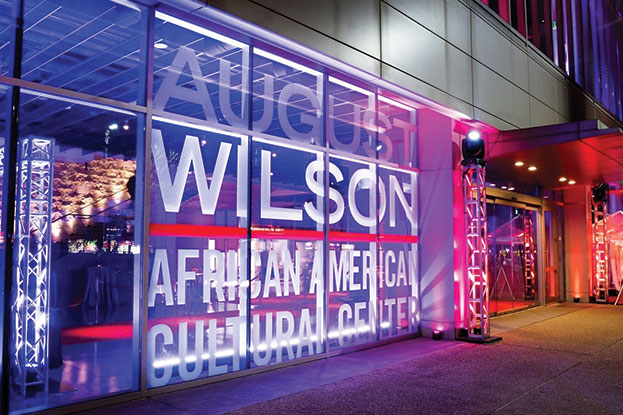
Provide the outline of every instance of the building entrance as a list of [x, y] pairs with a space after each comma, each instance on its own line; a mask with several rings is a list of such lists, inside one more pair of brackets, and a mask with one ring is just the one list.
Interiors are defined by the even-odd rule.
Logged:
[[537, 246], [538, 242], [538, 212], [535, 208], [514, 204], [506, 204], [502, 201], [496, 199], [494, 203], [488, 202], [487, 206], [488, 228], [489, 267], [488, 271], [490, 291], [490, 311], [491, 315], [499, 314], [508, 311], [527, 307], [539, 304], [539, 284]]

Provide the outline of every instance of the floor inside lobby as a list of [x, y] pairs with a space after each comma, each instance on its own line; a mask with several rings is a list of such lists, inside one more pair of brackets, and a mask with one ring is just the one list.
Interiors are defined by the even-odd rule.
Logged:
[[492, 318], [492, 333], [503, 337], [501, 342], [483, 345], [420, 338], [273, 371], [84, 412], [90, 415], [114, 414], [119, 415], [143, 413], [172, 415], [222, 413], [256, 414], [295, 413], [535, 413], [579, 413], [584, 414], [623, 413], [623, 306], [566, 303], [547, 307], [540, 307]]

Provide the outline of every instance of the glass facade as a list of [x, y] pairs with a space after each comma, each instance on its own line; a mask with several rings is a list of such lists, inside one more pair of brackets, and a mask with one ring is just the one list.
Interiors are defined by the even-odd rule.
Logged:
[[508, 23], [542, 52], [574, 81], [592, 95], [619, 120], [623, 120], [623, 85], [620, 75], [623, 71], [623, 3], [619, 0], [598, 0], [594, 1], [572, 0], [480, 0]]
[[[9, 345], [8, 383], [3, 389], [12, 413], [26, 413], [117, 394], [140, 391], [321, 355], [419, 332], [417, 109], [407, 98], [383, 92], [361, 80], [209, 22], [120, 0], [88, 1], [23, 1], [24, 28], [21, 49], [21, 87], [13, 77], [0, 86], [2, 145], [12, 136], [18, 138], [15, 234], [11, 278]], [[0, 32], [0, 71], [7, 76], [14, 70], [9, 29]], [[11, 3], [0, 2], [0, 18], [10, 27]], [[18, 103], [19, 122], [13, 130], [8, 122], [11, 105]]]

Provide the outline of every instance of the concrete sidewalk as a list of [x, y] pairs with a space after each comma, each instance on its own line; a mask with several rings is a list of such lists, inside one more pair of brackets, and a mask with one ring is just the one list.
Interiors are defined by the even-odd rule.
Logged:
[[503, 336], [502, 342], [486, 345], [469, 344], [452, 341], [435, 341], [421, 338], [301, 365], [181, 391], [91, 411], [84, 413], [94, 415], [114, 413], [118, 415], [143, 413], [175, 415], [180, 414], [204, 414], [230, 412], [238, 414], [349, 413], [471, 413], [540, 413], [623, 414], [623, 308], [610, 305], [563, 304], [538, 308], [492, 319], [492, 333]]

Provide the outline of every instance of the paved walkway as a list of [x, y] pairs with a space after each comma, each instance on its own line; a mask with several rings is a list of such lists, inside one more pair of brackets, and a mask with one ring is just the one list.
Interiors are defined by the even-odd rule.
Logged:
[[231, 412], [237, 414], [295, 414], [299, 413], [338, 414], [350, 413], [399, 414], [455, 413], [468, 414], [533, 414], [538, 413], [623, 414], [623, 307], [581, 304], [564, 304], [538, 308], [492, 319], [492, 333], [503, 336], [503, 341], [488, 345], [479, 345], [450, 341], [435, 341], [421, 338], [301, 365], [158, 396], [87, 412], [91, 415], [160, 414], [174, 415], [203, 414]]

